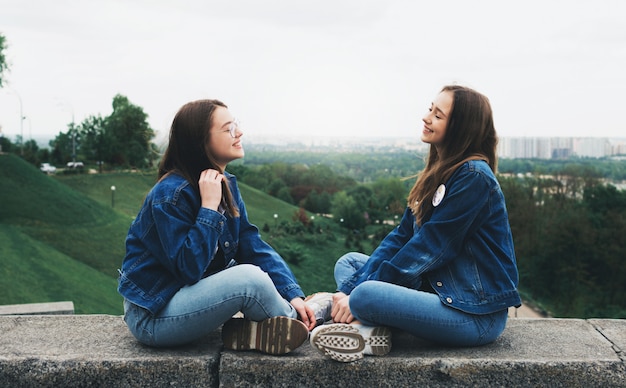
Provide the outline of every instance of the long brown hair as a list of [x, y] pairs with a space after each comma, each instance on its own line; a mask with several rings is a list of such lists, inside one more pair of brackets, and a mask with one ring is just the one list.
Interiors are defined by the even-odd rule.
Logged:
[[488, 98], [473, 89], [456, 85], [449, 85], [442, 88], [441, 92], [451, 92], [453, 96], [453, 102], [444, 138], [441, 144], [437, 147], [431, 144], [425, 168], [420, 174], [408, 196], [408, 205], [411, 209], [416, 219], [417, 224], [421, 225], [429, 219], [433, 211], [432, 199], [436, 190], [440, 184], [444, 184], [459, 166], [469, 160], [485, 160], [495, 174], [497, 167], [497, 157], [496, 150], [498, 140], [494, 125], [492, 110]]
[[[210, 134], [210, 129], [213, 123], [213, 114], [217, 107], [228, 108], [224, 103], [218, 100], [205, 99], [187, 103], [180, 108], [174, 118], [171, 126], [168, 145], [159, 166], [158, 176], [159, 180], [168, 174], [175, 172], [183, 176], [199, 195], [199, 187], [198, 182], [201, 172], [209, 168], [224, 173], [208, 149]], [[227, 214], [233, 217], [239, 216], [238, 208], [233, 199], [229, 186], [226, 182], [222, 182], [222, 204]]]

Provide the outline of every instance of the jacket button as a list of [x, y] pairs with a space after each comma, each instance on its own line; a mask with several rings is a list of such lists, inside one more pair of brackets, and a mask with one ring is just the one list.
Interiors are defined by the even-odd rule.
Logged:
[[438, 287], [442, 287], [443, 285], [443, 283], [439, 281], [437, 281], [436, 284]]
[[452, 303], [453, 302], [452, 298], [448, 297], [447, 296], [446, 300], [448, 303]]
[[226, 248], [229, 247], [230, 243], [229, 245], [229, 242], [225, 242], [224, 245]]

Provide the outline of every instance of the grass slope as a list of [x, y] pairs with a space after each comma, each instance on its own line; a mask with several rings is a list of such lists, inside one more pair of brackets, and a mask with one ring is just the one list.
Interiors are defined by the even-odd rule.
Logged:
[[[23, 275], [29, 281], [23, 282], [14, 274], [2, 281], [10, 282], [0, 293], [0, 303], [7, 304], [55, 301], [59, 297], [66, 299], [70, 294], [78, 312], [121, 314], [121, 298], [115, 290], [116, 271], [123, 257], [125, 233], [130, 223], [129, 218], [70, 188], [53, 177], [44, 175], [36, 168], [14, 155], [0, 155], [0, 224], [2, 228], [3, 249], [0, 259], [3, 268], [12, 268], [12, 271], [31, 270], [38, 272], [37, 276]], [[68, 293], [48, 292], [41, 289], [56, 290], [65, 289]], [[54, 268], [63, 268], [62, 272], [50, 271]], [[9, 287], [19, 291], [9, 293]], [[83, 301], [90, 303], [84, 306]]]
[[98, 313], [121, 314], [122, 310], [121, 306], [122, 300], [115, 291], [117, 280], [63, 254], [46, 244], [36, 240], [21, 232], [19, 228], [4, 224], [0, 224], [0, 287], [1, 293], [0, 304], [15, 304], [60, 301], [73, 301], [76, 313]]
[[[139, 172], [135, 173], [117, 173], [95, 174], [59, 175], [55, 178], [75, 190], [95, 200], [108, 208], [113, 208], [116, 212], [120, 212], [128, 216], [130, 220], [134, 219], [141, 207], [143, 199], [154, 184], [156, 180], [156, 173], [148, 173]], [[115, 187], [115, 191], [111, 191], [111, 187]]]
[[[263, 230], [266, 225], [270, 227], [268, 232], [261, 231], [262, 238], [281, 254], [289, 264], [297, 279], [306, 294], [321, 291], [334, 291], [336, 287], [333, 275], [334, 264], [341, 255], [346, 252], [342, 231], [330, 220], [320, 217], [316, 217], [311, 228], [295, 234], [284, 234], [283, 229], [284, 224], [297, 225], [293, 220], [294, 214], [298, 211], [297, 207], [291, 205], [244, 184], [240, 184], [240, 189], [245, 202], [250, 221]], [[274, 214], [279, 216], [274, 220]], [[276, 228], [277, 223], [282, 228]]]
[[[0, 155], [0, 304], [32, 303], [70, 300], [74, 302], [77, 313], [122, 314], [121, 297], [116, 293], [117, 272], [124, 255], [124, 242], [128, 228], [155, 179], [154, 174], [132, 173], [90, 174], [47, 176], [15, 155]], [[240, 184], [250, 220], [262, 229], [262, 237], [288, 261], [305, 293], [335, 289], [332, 273], [335, 260], [347, 250], [343, 245], [342, 231], [330, 220], [319, 218], [314, 221], [314, 227], [305, 228], [292, 219], [298, 208], [241, 183]], [[112, 199], [111, 186], [117, 187]]]
[[[286, 259], [306, 294], [322, 290], [333, 291], [335, 287], [332, 271], [337, 258], [347, 250], [343, 245], [344, 237], [335, 237], [343, 232], [329, 220], [318, 217], [314, 222], [317, 230], [322, 230], [323, 234], [306, 232], [295, 234], [287, 234], [277, 229], [275, 225], [294, 224], [293, 217], [299, 208], [266, 194], [239, 181], [240, 190], [245, 202], [250, 221], [261, 229], [267, 224], [270, 228], [269, 232], [261, 232], [262, 238], [271, 245]], [[115, 186], [114, 210], [133, 218], [139, 210], [145, 196], [155, 182], [155, 173], [111, 173], [113, 174], [79, 175], [60, 175], [56, 177], [59, 181], [99, 202], [105, 206], [111, 207], [112, 203], [110, 186]], [[275, 220], [274, 214], [279, 215]]]

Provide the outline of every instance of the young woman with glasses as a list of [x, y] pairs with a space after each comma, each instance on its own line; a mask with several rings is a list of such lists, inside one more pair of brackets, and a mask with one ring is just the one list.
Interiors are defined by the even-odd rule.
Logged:
[[[148, 194], [138, 215], [130, 227], [126, 241], [126, 254], [120, 272], [118, 290], [124, 298], [124, 318], [132, 334], [142, 343], [152, 346], [174, 346], [193, 342], [223, 325], [222, 336], [226, 348], [236, 350], [256, 350], [270, 354], [284, 354], [300, 346], [307, 338], [316, 321], [313, 310], [303, 300], [304, 295], [293, 274], [285, 262], [260, 236], [257, 227], [250, 223], [235, 177], [224, 170], [228, 163], [245, 155], [241, 141], [243, 133], [225, 104], [217, 100], [201, 100], [191, 102], [181, 107], [172, 122], [168, 145], [159, 166], [158, 181]], [[244, 318], [232, 318], [238, 312]]]

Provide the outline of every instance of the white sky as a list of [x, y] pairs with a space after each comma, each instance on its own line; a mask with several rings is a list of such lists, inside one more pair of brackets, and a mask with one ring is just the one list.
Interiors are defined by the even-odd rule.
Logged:
[[22, 101], [24, 138], [51, 138], [66, 129], [73, 116], [77, 124], [90, 115], [110, 115], [112, 98], [119, 93], [144, 109], [154, 130], [166, 133], [176, 111], [183, 103], [200, 98], [220, 98], [241, 121], [247, 137], [286, 134], [297, 136], [394, 136], [418, 139], [423, 115], [443, 84], [458, 83], [476, 88], [491, 99], [499, 136], [593, 136], [626, 137], [626, 125], [622, 116], [626, 100], [626, 0], [530, 0], [521, 2], [468, 0], [219, 0], [166, 1], [162, 0], [0, 0], [0, 32], [8, 40], [9, 86], [0, 90], [0, 123], [4, 136], [14, 139], [20, 132], [20, 105]]

